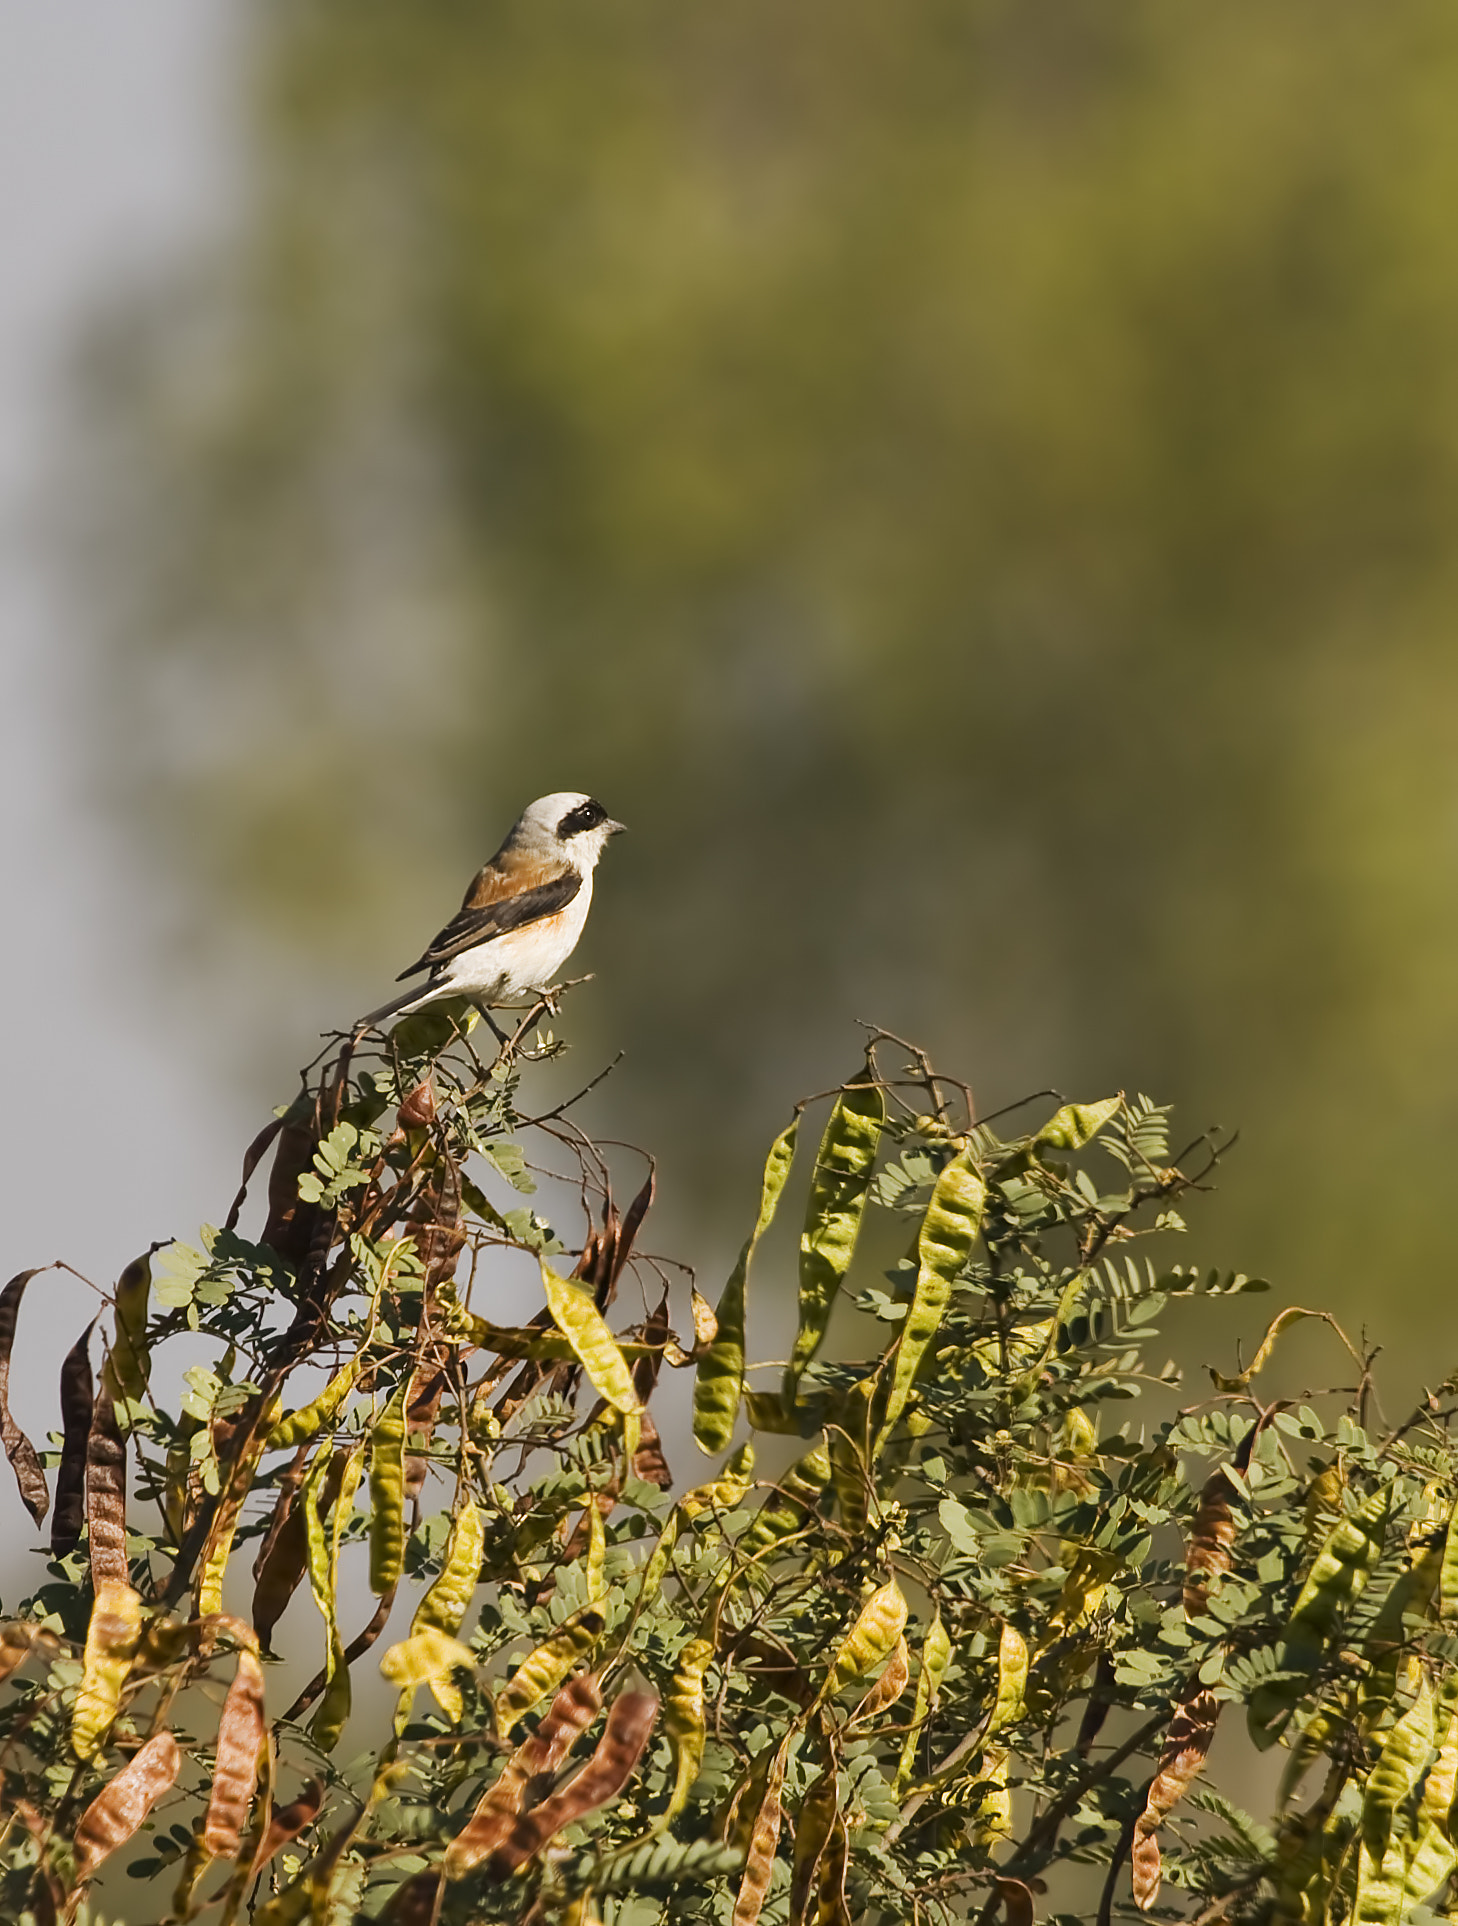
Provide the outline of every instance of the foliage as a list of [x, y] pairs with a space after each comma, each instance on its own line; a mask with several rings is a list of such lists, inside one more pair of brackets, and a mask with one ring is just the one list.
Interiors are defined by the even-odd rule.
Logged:
[[[173, 1920], [534, 1922], [1008, 1920], [1124, 1915], [1396, 1922], [1447, 1890], [1458, 1751], [1458, 1459], [1438, 1395], [1393, 1430], [1374, 1423], [1369, 1358], [1351, 1355], [1356, 1387], [1263, 1404], [1252, 1382], [1301, 1308], [1282, 1311], [1249, 1364], [1182, 1409], [1151, 1345], [1168, 1304], [1263, 1288], [1256, 1280], [1135, 1255], [1141, 1236], [1163, 1248], [1221, 1151], [1206, 1137], [1171, 1157], [1165, 1109], [1131, 1096], [972, 1120], [964, 1087], [884, 1031], [829, 1104], [812, 1151], [803, 1106], [769, 1151], [754, 1230], [715, 1312], [694, 1290], [678, 1337], [669, 1271], [639, 1250], [653, 1179], [620, 1211], [606, 1160], [563, 1107], [529, 1117], [520, 1080], [559, 1045], [534, 1028], [540, 1006], [489, 1063], [456, 1013], [435, 1011], [342, 1044], [247, 1152], [243, 1188], [222, 1226], [127, 1267], [93, 1379], [83, 1335], [63, 1377], [50, 1578], [4, 1630], [2, 1913], [54, 1920], [123, 1864]], [[745, 1365], [748, 1298], [798, 1162], [808, 1165], [796, 1335], [787, 1361]], [[1285, 1760], [1274, 1812], [1260, 1820], [1200, 1776], [1219, 1720]], [[547, 1157], [574, 1161], [585, 1215], [575, 1237], [486, 1193]], [[701, 1479], [672, 1478], [650, 1408], [663, 1372], [693, 1372]], [[268, 1659], [272, 1628], [306, 1589], [320, 1622], [318, 1672], [291, 1694]], [[519, 1327], [482, 1314], [506, 1263], [540, 1268], [544, 1308]], [[45, 1469], [4, 1406], [5, 1447], [38, 1523], [51, 1504]], [[248, 1184], [271, 1149], [267, 1219], [255, 1241], [239, 1230]], [[357, 1681], [373, 1665], [398, 1695], [393, 1716], [351, 1709]], [[4, 1372], [33, 1273], [0, 1296]], [[1146, 1393], [1158, 1406], [1142, 1427], [1119, 1415]]]

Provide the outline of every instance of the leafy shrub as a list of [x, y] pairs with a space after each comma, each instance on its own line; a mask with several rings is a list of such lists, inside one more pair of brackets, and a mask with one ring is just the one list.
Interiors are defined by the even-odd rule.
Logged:
[[[816, 1148], [800, 1138], [803, 1104], [767, 1156], [754, 1229], [718, 1302], [676, 1303], [665, 1266], [638, 1253], [653, 1177], [620, 1209], [606, 1159], [563, 1107], [524, 1115], [521, 1076], [558, 1049], [533, 1013], [490, 1063], [451, 1012], [410, 1018], [377, 1048], [346, 1041], [247, 1153], [243, 1187], [223, 1225], [129, 1265], [114, 1292], [97, 1374], [84, 1332], [63, 1367], [55, 1479], [3, 1406], [5, 1448], [36, 1524], [50, 1515], [51, 1577], [4, 1629], [2, 1915], [41, 1923], [82, 1907], [99, 1871], [106, 1905], [169, 1918], [531, 1922], [1005, 1920], [1121, 1915], [1298, 1921], [1414, 1918], [1446, 1888], [1458, 1750], [1458, 1471], [1443, 1388], [1396, 1428], [1373, 1427], [1370, 1358], [1351, 1352], [1352, 1387], [1263, 1403], [1253, 1383], [1296, 1309], [1278, 1315], [1250, 1365], [1179, 1409], [1175, 1366], [1150, 1364], [1165, 1304], [1263, 1288], [1256, 1279], [1152, 1262], [1134, 1242], [1183, 1230], [1180, 1201], [1207, 1179], [1221, 1147], [1206, 1137], [1171, 1156], [1166, 1112], [1144, 1098], [1027, 1107], [973, 1123], [965, 1088], [884, 1032], [828, 1104]], [[809, 1165], [795, 1339], [779, 1366], [746, 1365], [750, 1266], [798, 1161]], [[673, 1479], [650, 1409], [661, 1372], [692, 1372], [701, 1480]], [[527, 1154], [573, 1163], [585, 1209], [575, 1235], [482, 1187], [534, 1190]], [[1262, 1786], [1250, 1749], [1282, 1748], [1273, 1812], [1260, 1823], [1202, 1774], [1220, 1720], [1239, 1784]], [[289, 1691], [269, 1641], [295, 1592], [312, 1592], [320, 1628], [318, 1672]], [[520, 1327], [481, 1314], [508, 1251], [540, 1265], [544, 1308]], [[357, 1677], [375, 1665], [398, 1697], [393, 1720], [350, 1708]], [[248, 1185], [271, 1151], [266, 1220], [255, 1242], [239, 1231]], [[29, 1273], [0, 1294], [0, 1351], [7, 1374]], [[1120, 1407], [1146, 1392], [1166, 1415], [1119, 1423]]]

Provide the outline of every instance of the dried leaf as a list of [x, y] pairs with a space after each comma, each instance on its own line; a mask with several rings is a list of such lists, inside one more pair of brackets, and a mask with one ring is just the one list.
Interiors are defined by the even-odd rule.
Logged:
[[1007, 1876], [997, 1876], [992, 1882], [1001, 1901], [1007, 1926], [1034, 1926], [1034, 1903], [1032, 1891], [1023, 1881]]
[[252, 1652], [246, 1649], [239, 1652], [237, 1671], [225, 1699], [219, 1721], [213, 1782], [202, 1835], [205, 1848], [211, 1856], [234, 1858], [239, 1850], [240, 1835], [253, 1794], [266, 1733], [263, 1667]]
[[9, 1383], [11, 1356], [21, 1303], [28, 1283], [41, 1267], [35, 1267], [15, 1275], [0, 1291], [0, 1438], [16, 1479], [22, 1501], [36, 1525], [43, 1523], [50, 1504], [49, 1492], [38, 1455], [31, 1441], [14, 1418], [9, 1406]]
[[144, 1821], [156, 1801], [175, 1781], [180, 1765], [180, 1752], [174, 1736], [166, 1730], [153, 1735], [90, 1804], [78, 1824], [74, 1839], [78, 1880], [88, 1880], [104, 1859], [130, 1839]]

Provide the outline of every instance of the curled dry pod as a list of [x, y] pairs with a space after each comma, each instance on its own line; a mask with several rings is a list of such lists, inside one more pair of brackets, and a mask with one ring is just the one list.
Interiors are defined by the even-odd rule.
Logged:
[[159, 1797], [173, 1784], [179, 1770], [180, 1754], [176, 1740], [169, 1731], [155, 1733], [92, 1802], [78, 1824], [74, 1840], [78, 1880], [87, 1880], [108, 1855], [126, 1843], [135, 1833]]
[[236, 1675], [229, 1688], [219, 1720], [213, 1781], [201, 1839], [210, 1856], [232, 1858], [238, 1854], [241, 1831], [252, 1797], [266, 1735], [263, 1670], [256, 1656], [248, 1648], [239, 1651]]
[[658, 1710], [658, 1698], [652, 1693], [623, 1692], [609, 1709], [605, 1730], [589, 1761], [560, 1789], [530, 1811], [517, 1817], [508, 1835], [492, 1856], [492, 1870], [500, 1876], [519, 1869], [558, 1833], [616, 1797], [634, 1771], [651, 1734]]
[[93, 1319], [65, 1357], [60, 1372], [60, 1404], [63, 1432], [50, 1541], [52, 1551], [62, 1556], [77, 1546], [85, 1519], [85, 1495], [88, 1440], [93, 1417], [94, 1389], [89, 1353], [90, 1338], [96, 1324]]
[[1183, 1606], [1186, 1613], [1193, 1616], [1203, 1612], [1211, 1584], [1230, 1570], [1235, 1533], [1231, 1502], [1231, 1485], [1223, 1467], [1219, 1467], [1205, 1480], [1186, 1551], [1186, 1575], [1183, 1593]]
[[290, 1843], [317, 1820], [323, 1805], [324, 1789], [320, 1780], [312, 1779], [296, 1799], [281, 1807], [274, 1807], [253, 1860], [252, 1870], [255, 1874], [284, 1846]]
[[427, 1078], [412, 1089], [400, 1105], [398, 1111], [398, 1118], [401, 1125], [408, 1129], [416, 1129], [430, 1126], [437, 1114], [437, 1100], [432, 1081]]
[[775, 1750], [770, 1762], [762, 1796], [749, 1827], [745, 1868], [731, 1918], [731, 1926], [754, 1926], [760, 1917], [773, 1873], [783, 1816], [783, 1784], [788, 1740]]
[[14, 1418], [9, 1406], [9, 1380], [11, 1356], [21, 1302], [27, 1286], [37, 1270], [29, 1269], [11, 1279], [0, 1293], [0, 1439], [15, 1476], [21, 1499], [36, 1525], [42, 1524], [50, 1503], [49, 1491], [39, 1458], [31, 1441]]
[[447, 1878], [457, 1879], [494, 1852], [508, 1834], [533, 1779], [558, 1771], [576, 1739], [594, 1721], [603, 1703], [596, 1675], [584, 1672], [561, 1688], [535, 1731], [508, 1760], [497, 1780], [485, 1792], [466, 1825], [449, 1846], [444, 1861]]
[[1204, 1764], [1219, 1716], [1219, 1703], [1211, 1690], [1200, 1688], [1192, 1692], [1175, 1708], [1141, 1817], [1137, 1820], [1131, 1850], [1131, 1864], [1134, 1900], [1140, 1910], [1148, 1911], [1157, 1900], [1163, 1872], [1156, 1831], [1162, 1820], [1185, 1795]]
[[74, 1709], [71, 1732], [72, 1747], [79, 1759], [90, 1759], [115, 1719], [122, 1691], [137, 1651], [142, 1619], [140, 1595], [128, 1584], [105, 1580], [98, 1586], [88, 1628], [83, 1661], [83, 1674]]

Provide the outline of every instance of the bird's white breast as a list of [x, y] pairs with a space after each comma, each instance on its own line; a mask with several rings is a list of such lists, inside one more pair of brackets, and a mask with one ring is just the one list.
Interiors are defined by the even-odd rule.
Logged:
[[452, 960], [445, 977], [454, 991], [486, 1000], [509, 998], [550, 986], [574, 950], [583, 931], [592, 898], [592, 876], [588, 874], [575, 898], [561, 911], [482, 943]]

